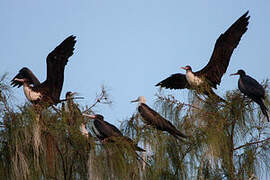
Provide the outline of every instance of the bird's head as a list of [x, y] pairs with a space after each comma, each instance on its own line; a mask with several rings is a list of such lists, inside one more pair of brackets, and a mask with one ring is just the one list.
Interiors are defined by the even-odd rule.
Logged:
[[236, 72], [237, 73], [230, 74], [230, 76], [236, 75], [245, 76], [246, 74], [244, 70], [241, 69]]
[[103, 121], [104, 120], [104, 116], [99, 114], [96, 114], [95, 117], [95, 119], [102, 120]]
[[187, 71], [192, 71], [192, 70], [191, 66], [187, 65], [188, 66], [182, 67], [180, 68], [183, 69]]
[[132, 100], [131, 103], [137, 102], [142, 103], [144, 103], [145, 105], [146, 101], [146, 100], [144, 96], [139, 96], [136, 100]]
[[66, 94], [66, 99], [69, 99], [74, 98], [74, 95], [78, 94], [75, 92], [68, 91]]

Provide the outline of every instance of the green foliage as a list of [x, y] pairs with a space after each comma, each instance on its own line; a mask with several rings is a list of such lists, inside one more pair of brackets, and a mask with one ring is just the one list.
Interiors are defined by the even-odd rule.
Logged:
[[[228, 103], [218, 102], [214, 99], [202, 97], [191, 91], [188, 104], [180, 102], [171, 95], [165, 95], [160, 92], [156, 97], [155, 109], [164, 117], [169, 120], [182, 132], [187, 135], [188, 139], [178, 140], [169, 134], [144, 125], [140, 116], [136, 113], [121, 123], [121, 129], [122, 133], [134, 140], [141, 147], [147, 152], [135, 152], [131, 144], [121, 138], [116, 138], [103, 142], [98, 141], [94, 136], [85, 137], [80, 130], [82, 123], [86, 123], [89, 130], [91, 130], [91, 120], [84, 118], [77, 110], [80, 106], [75, 103], [76, 108], [70, 111], [65, 110], [66, 102], [58, 109], [49, 108], [38, 112], [30, 103], [15, 107], [12, 102], [12, 92], [3, 77], [0, 82], [0, 179], [133, 179], [210, 179], [245, 179], [266, 177], [270, 169], [270, 147], [269, 124], [263, 121], [264, 118], [258, 106], [242, 95], [238, 90], [228, 91], [224, 98]], [[89, 113], [94, 111], [94, 107], [112, 103], [103, 87], [101, 93], [97, 95], [96, 101], [91, 105], [79, 109], [87, 109], [83, 112]], [[267, 95], [265, 106], [269, 107], [269, 100]], [[263, 84], [268, 91], [268, 80]]]

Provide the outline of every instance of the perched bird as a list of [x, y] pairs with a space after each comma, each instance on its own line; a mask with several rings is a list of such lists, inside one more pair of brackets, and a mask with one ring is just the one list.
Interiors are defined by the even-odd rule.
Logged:
[[237, 73], [231, 74], [231, 76], [234, 75], [240, 75], [240, 77], [238, 81], [238, 87], [241, 92], [259, 105], [262, 111], [262, 112], [266, 117], [269, 122], [269, 117], [267, 112], [267, 108], [264, 104], [263, 99], [265, 99], [265, 90], [261, 84], [260, 84], [254, 79], [246, 74], [244, 70], [238, 70]]
[[66, 104], [64, 107], [65, 111], [69, 113], [68, 116], [68, 125], [73, 126], [78, 120], [82, 121], [80, 125], [80, 128], [81, 134], [85, 136], [86, 137], [92, 137], [91, 132], [90, 134], [86, 128], [87, 121], [83, 119], [83, 115], [78, 107], [78, 105], [72, 100], [76, 97], [73, 96], [77, 94], [78, 93], [69, 91], [66, 94], [66, 99], [65, 99], [67, 103]]
[[82, 114], [79, 108], [78, 109], [78, 105], [74, 103], [73, 98], [74, 100], [74, 95], [77, 93], [69, 91], [66, 94], [66, 100], [65, 111], [68, 112], [69, 112], [69, 125], [73, 125], [76, 121], [78, 118], [82, 118]]
[[16, 76], [11, 80], [11, 86], [20, 88], [19, 87], [23, 86], [25, 96], [30, 102], [34, 104], [38, 104], [48, 106], [56, 104], [60, 102], [60, 96], [63, 84], [64, 78], [64, 72], [65, 66], [68, 62], [68, 58], [72, 56], [75, 44], [76, 43], [75, 36], [70, 36], [67, 38], [48, 55], [46, 60], [47, 66], [47, 76], [46, 80], [42, 83], [38, 80], [36, 76], [33, 74], [31, 70], [26, 67], [22, 68]]
[[[243, 34], [247, 31], [247, 27], [249, 23], [248, 21], [250, 17], [247, 11], [244, 15], [239, 18], [226, 32], [220, 35], [215, 44], [214, 50], [210, 59], [207, 65], [202, 69], [196, 72], [193, 72], [191, 66], [188, 65], [184, 67], [180, 67], [185, 70], [186, 70], [186, 74], [176, 73], [178, 74], [173, 74], [169, 77], [155, 85], [158, 86], [167, 88], [172, 89], [185, 89], [185, 88], [198, 90], [196, 92], [202, 93], [208, 96], [212, 95], [217, 96], [211, 88], [217, 88], [221, 81], [222, 76], [226, 72], [232, 53], [239, 43]], [[222, 100], [221, 98], [218, 99]]]
[[95, 114], [97, 115], [86, 115], [92, 119], [94, 119], [92, 129], [95, 134], [99, 140], [100, 139], [102, 141], [109, 140], [113, 142], [114, 142], [113, 137], [119, 137], [126, 141], [137, 151], [145, 151], [145, 150], [137, 146], [133, 141], [133, 140], [123, 135], [119, 129], [113, 125], [105, 121], [103, 116], [99, 114]]
[[166, 131], [176, 138], [179, 139], [183, 138], [187, 138], [187, 136], [182, 133], [169, 121], [164, 118], [159, 114], [144, 103], [146, 103], [146, 100], [144, 96], [139, 96], [138, 99], [131, 101], [132, 103], [134, 102], [138, 102], [138, 111], [141, 116], [143, 120], [146, 125], [149, 125], [157, 129], [162, 131]]

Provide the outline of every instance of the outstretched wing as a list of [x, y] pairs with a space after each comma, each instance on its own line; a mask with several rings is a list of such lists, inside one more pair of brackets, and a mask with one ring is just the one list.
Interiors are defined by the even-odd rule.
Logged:
[[46, 60], [47, 64], [47, 77], [46, 82], [51, 93], [52, 98], [57, 102], [59, 99], [63, 84], [64, 78], [64, 68], [68, 61], [68, 58], [73, 55], [73, 52], [75, 44], [76, 43], [75, 36], [70, 36], [67, 38], [58, 46], [48, 55]]
[[216, 88], [217, 84], [220, 84], [222, 76], [226, 72], [232, 53], [239, 43], [243, 34], [247, 31], [247, 27], [249, 23], [248, 21], [250, 17], [251, 16], [246, 16], [248, 15], [248, 11], [242, 16], [233, 24], [231, 26], [226, 32], [220, 35], [215, 44], [214, 50], [210, 59], [210, 60], [206, 66], [201, 70], [195, 73], [195, 75], [199, 76], [203, 76], [207, 78], [212, 84], [213, 87]]
[[185, 74], [177, 73], [178, 74], [173, 74], [169, 77], [165, 79], [154, 86], [159, 86], [171, 89], [179, 89], [190, 88], [190, 86], [188, 82], [187, 81], [186, 76]]
[[22, 86], [23, 84], [24, 83], [16, 80], [15, 81], [16, 77], [18, 79], [22, 79], [24, 78], [28, 80], [29, 84], [33, 84], [35, 86], [40, 84], [40, 82], [30, 69], [27, 68], [27, 67], [23, 67], [25, 68], [22, 68], [19, 72], [11, 81], [11, 85], [14, 87], [18, 86], [18, 88]]

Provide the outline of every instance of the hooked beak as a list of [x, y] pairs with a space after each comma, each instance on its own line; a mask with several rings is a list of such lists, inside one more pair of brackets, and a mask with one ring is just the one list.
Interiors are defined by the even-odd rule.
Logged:
[[27, 81], [23, 78], [24, 79], [14, 78], [14, 81], [23, 82]]
[[230, 74], [230, 76], [239, 75], [238, 73], [232, 73], [234, 74]]
[[179, 67], [182, 69], [186, 70], [186, 67]]
[[84, 99], [84, 97], [75, 96], [80, 94], [76, 92], [74, 92], [70, 94], [70, 98], [67, 99]]
[[139, 99], [135, 99], [137, 100], [132, 100], [131, 103], [134, 103], [139, 101]]
[[88, 117], [92, 119], [95, 119], [97, 117], [94, 115], [90, 115], [85, 113], [81, 114], [86, 117]]

